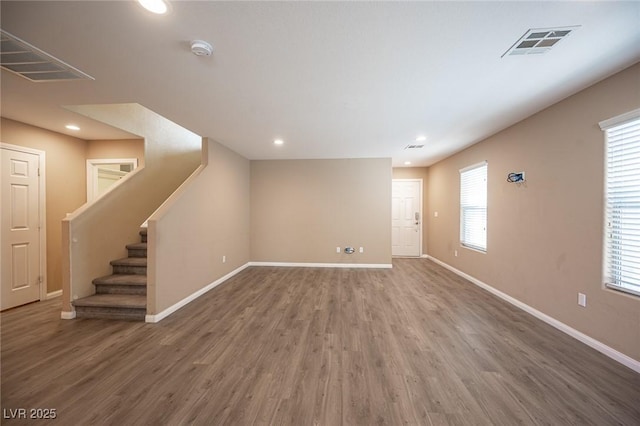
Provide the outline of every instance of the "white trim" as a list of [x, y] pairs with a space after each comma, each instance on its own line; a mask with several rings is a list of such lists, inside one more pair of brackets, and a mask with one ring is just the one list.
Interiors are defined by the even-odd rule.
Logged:
[[[636, 297], [640, 296], [640, 289], [629, 275], [621, 271], [625, 269], [630, 263], [634, 263], [634, 256], [629, 252], [619, 260], [612, 254], [620, 248], [624, 250], [632, 241], [634, 231], [623, 224], [620, 230], [610, 226], [611, 221], [615, 219], [617, 210], [616, 205], [620, 204], [620, 208], [625, 209], [631, 206], [633, 196], [635, 191], [624, 184], [625, 195], [619, 194], [618, 174], [627, 168], [621, 165], [626, 163], [627, 155], [633, 156], [632, 152], [637, 140], [631, 135], [637, 130], [640, 123], [640, 108], [599, 123], [603, 131], [605, 146], [604, 164], [605, 176], [603, 190], [603, 199], [602, 264], [602, 288], [629, 296]], [[615, 154], [611, 150], [612, 144], [618, 147]], [[620, 271], [613, 263], [621, 262]], [[611, 187], [618, 187], [618, 190], [611, 191]]]
[[424, 202], [423, 198], [424, 190], [424, 183], [423, 178], [400, 178], [398, 179], [392, 178], [392, 182], [419, 182], [419, 212], [420, 216], [419, 223], [419, 256], [411, 256], [397, 255], [397, 257], [419, 257], [423, 255], [423, 245], [424, 223], [424, 218], [425, 218], [423, 206]]
[[606, 130], [611, 127], [636, 119], [640, 118], [640, 108], [639, 108], [606, 120], [599, 122], [599, 125], [602, 131]]
[[514, 298], [467, 274], [429, 255], [428, 259], [464, 278], [487, 291], [517, 307], [550, 325], [596, 350], [614, 360], [639, 373], [640, 373], [640, 361], [634, 359], [583, 333], [561, 322]]
[[68, 320], [75, 319], [76, 317], [76, 311], [74, 310], [72, 311], [62, 311], [61, 314], [61, 319]]
[[249, 262], [249, 266], [264, 266], [287, 267], [306, 267], [329, 268], [367, 268], [384, 269], [388, 269], [392, 268], [392, 264], [361, 264], [339, 263], [306, 263], [284, 262]]
[[[488, 195], [489, 173], [487, 160], [464, 168], [459, 170], [459, 233], [459, 240], [460, 246], [480, 252], [488, 252], [488, 212], [489, 208]], [[484, 169], [484, 190], [485, 194], [484, 205], [485, 216], [484, 227], [484, 246], [468, 243], [465, 239], [466, 235], [465, 216], [464, 212], [468, 202], [466, 199], [469, 189], [470, 183], [473, 183], [472, 189], [479, 190], [475, 183], [482, 183], [476, 175], [473, 179], [464, 179], [468, 173], [479, 169]], [[463, 198], [466, 203], [463, 205]]]
[[46, 294], [46, 300], [49, 300], [58, 297], [62, 296], [62, 290], [60, 289]]
[[459, 169], [459, 173], [461, 173], [477, 168], [484, 166], [488, 164], [488, 160], [483, 160], [483, 161], [467, 166], [463, 168]]
[[47, 230], [46, 225], [47, 221], [46, 208], [46, 152], [41, 150], [21, 146], [0, 142], [0, 149], [5, 149], [37, 155], [39, 159], [38, 163], [39, 171], [39, 216], [40, 236], [39, 234], [40, 251], [39, 258], [40, 256], [39, 274], [42, 279], [40, 286], [40, 301], [47, 300], [47, 255], [46, 236]]
[[145, 317], [145, 322], [150, 323], [157, 323], [192, 301], [198, 298], [212, 289], [250, 266], [250, 262], [248, 262], [215, 281], [200, 289], [183, 299], [159, 313], [147, 315]]
[[133, 168], [132, 171], [138, 168], [138, 158], [118, 158], [114, 159], [86, 159], [86, 174], [87, 202], [93, 202], [97, 197], [97, 176], [95, 172], [96, 168], [95, 166], [102, 164], [132, 164]]

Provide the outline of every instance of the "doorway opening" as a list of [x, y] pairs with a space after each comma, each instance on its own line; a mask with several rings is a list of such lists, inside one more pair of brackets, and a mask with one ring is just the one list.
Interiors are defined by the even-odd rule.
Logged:
[[98, 198], [110, 189], [126, 175], [137, 168], [138, 164], [137, 158], [128, 158], [124, 159], [87, 159], [87, 202], [91, 202]]

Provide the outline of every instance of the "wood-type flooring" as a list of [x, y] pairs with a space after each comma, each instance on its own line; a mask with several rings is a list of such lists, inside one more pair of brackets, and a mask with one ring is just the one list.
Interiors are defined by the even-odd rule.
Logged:
[[[92, 319], [60, 320], [60, 299], [28, 305], [1, 313], [1, 400], [3, 424], [118, 425], [503, 425], [640, 425], [640, 375], [426, 259], [395, 259], [391, 270], [250, 267], [157, 324]], [[55, 410], [55, 420], [14, 419], [18, 408], [37, 415], [32, 409]]]

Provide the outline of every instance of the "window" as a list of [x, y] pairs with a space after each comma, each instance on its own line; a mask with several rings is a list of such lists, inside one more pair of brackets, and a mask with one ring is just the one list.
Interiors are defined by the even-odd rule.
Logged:
[[606, 147], [606, 157], [605, 186], [606, 190], [605, 201], [605, 239], [604, 280], [607, 287], [637, 295], [640, 295], [640, 109], [600, 123], [601, 128], [605, 131]]
[[486, 251], [487, 245], [487, 235], [486, 231], [487, 215], [487, 163], [483, 162], [460, 170], [460, 241], [463, 246], [482, 251]]

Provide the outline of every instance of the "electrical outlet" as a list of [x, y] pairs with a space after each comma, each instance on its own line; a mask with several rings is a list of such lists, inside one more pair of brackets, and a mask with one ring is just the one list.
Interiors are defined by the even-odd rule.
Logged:
[[586, 307], [586, 294], [580, 293], [578, 293], [578, 305], [584, 307]]
[[359, 253], [363, 253], [364, 252], [364, 248], [362, 247], [359, 248]]
[[336, 253], [341, 253], [341, 248], [340, 247], [336, 247]]
[[222, 258], [222, 263], [226, 263], [226, 256], [223, 255]]
[[456, 250], [454, 250], [454, 256], [457, 257], [458, 255], [458, 251]]

